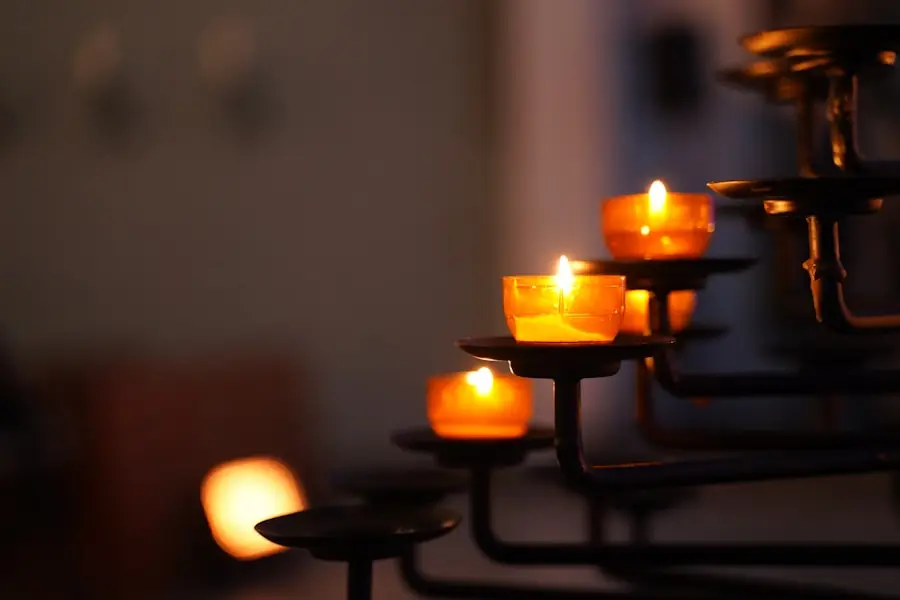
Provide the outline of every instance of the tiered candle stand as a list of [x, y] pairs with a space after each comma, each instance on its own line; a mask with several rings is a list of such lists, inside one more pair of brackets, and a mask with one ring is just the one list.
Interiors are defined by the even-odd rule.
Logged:
[[[623, 592], [600, 589], [554, 588], [440, 579], [423, 572], [416, 546], [410, 546], [400, 557], [398, 564], [401, 576], [409, 588], [424, 597], [443, 598], [534, 600], [553, 600], [670, 598], [751, 599], [770, 596], [808, 599], [867, 598], [827, 587], [767, 582], [732, 576], [697, 575], [655, 570], [610, 566], [600, 569], [606, 576], [630, 585], [639, 592]], [[397, 504], [411, 510], [433, 506], [441, 494], [452, 495], [461, 491], [458, 467], [487, 475], [495, 469], [516, 467], [530, 453], [550, 449], [553, 433], [543, 429], [532, 429], [523, 439], [479, 440], [440, 438], [426, 429], [413, 429], [396, 433], [391, 439], [401, 448], [413, 452], [431, 454], [442, 469], [429, 472], [421, 470], [367, 474], [343, 480], [339, 487], [382, 510], [388, 508], [381, 502], [390, 495]], [[590, 545], [604, 545], [603, 532], [605, 522], [612, 510], [619, 510], [644, 523], [632, 530], [631, 544], [649, 544], [645, 517], [670, 509], [690, 497], [689, 489], [671, 489], [614, 494], [603, 498], [588, 495], [586, 504]], [[491, 544], [489, 490], [485, 484], [490, 478], [472, 476], [479, 488], [469, 495], [474, 538], [484, 553], [483, 543]], [[559, 470], [549, 474], [553, 483], [560, 483]], [[476, 528], [488, 527], [487, 533], [475, 532]]]
[[[688, 590], [703, 597], [715, 596], [712, 590], [727, 591], [730, 597], [747, 597], [761, 593], [789, 593], [794, 597], [839, 597], [843, 592], [813, 587], [801, 587], [729, 578], [711, 578], [660, 571], [660, 567], [684, 565], [881, 566], [900, 564], [900, 556], [892, 556], [900, 547], [853, 545], [736, 545], [654, 544], [638, 536], [629, 544], [606, 544], [598, 533], [597, 507], [605, 500], [625, 499], [615, 489], [655, 485], [645, 478], [619, 486], [594, 485], [581, 474], [567, 482], [591, 500], [591, 540], [582, 544], [524, 544], [502, 541], [492, 528], [492, 471], [497, 468], [514, 466], [522, 461], [528, 451], [546, 448], [553, 439], [558, 452], [577, 452], [580, 461], [580, 431], [572, 423], [570, 399], [560, 397], [560, 388], [566, 393], [584, 377], [614, 375], [623, 359], [640, 359], [671, 343], [671, 339], [658, 337], [622, 338], [609, 345], [564, 344], [521, 344], [509, 338], [465, 339], [457, 344], [476, 358], [508, 361], [514, 374], [553, 379], [558, 416], [554, 435], [535, 429], [521, 438], [477, 440], [440, 438], [427, 429], [401, 432], [392, 437], [395, 444], [408, 451], [431, 453], [440, 466], [471, 469], [470, 522], [472, 537], [483, 554], [497, 563], [515, 565], [592, 565], [601, 567], [607, 574], [642, 588], [665, 586], [670, 590]], [[848, 453], [818, 454], [783, 466], [771, 455], [767, 461], [752, 462], [740, 472], [747, 479], [784, 477], [786, 467], [793, 476], [864, 470], [856, 456]], [[562, 590], [515, 588], [513, 596], [503, 596], [510, 588], [458, 582], [427, 582], [410, 556], [402, 568], [407, 582], [423, 594], [447, 597], [467, 597], [476, 590], [486, 598], [497, 592], [503, 597], [542, 598], [554, 593], [566, 599]], [[656, 469], [665, 484], [669, 468], [683, 480], [686, 472], [692, 485], [706, 483], [705, 468], [720, 478], [722, 464], [741, 465], [735, 458], [653, 465], [630, 464], [600, 468], [640, 473], [642, 469]], [[586, 593], [576, 589], [573, 598]], [[780, 459], [797, 453], [783, 452]], [[647, 496], [649, 509], [654, 498]]]
[[[580, 412], [580, 381], [586, 378], [610, 376], [617, 372], [622, 360], [647, 358], [653, 355], [654, 363], [670, 348], [673, 338], [647, 336], [642, 338], [622, 337], [609, 344], [538, 344], [518, 343], [510, 337], [471, 338], [458, 341], [459, 347], [476, 358], [508, 362], [513, 373], [525, 377], [551, 379], [554, 384], [555, 426], [555, 448], [561, 470], [571, 485], [605, 493], [618, 490], [674, 486], [687, 486], [892, 470], [900, 467], [900, 442], [871, 445], [860, 449], [835, 451], [787, 451], [700, 460], [593, 466], [587, 462], [582, 452]], [[842, 553], [820, 545], [804, 558], [775, 550], [768, 558], [776, 561], [768, 564], [832, 564], [841, 562]], [[672, 561], [683, 564], [705, 563], [706, 555], [702, 548], [693, 548], [669, 557], [657, 548], [639, 559], [647, 564]], [[732, 548], [708, 557], [715, 564], [752, 564], [758, 559], [744, 549]], [[863, 558], [866, 552], [858, 552], [851, 560], [856, 564], [887, 560], [878, 548], [869, 558]], [[585, 555], [561, 553], [556, 557], [564, 563], [576, 556], [582, 556], [583, 564], [602, 562], [602, 556], [593, 556], [589, 561]], [[510, 556], [527, 556], [528, 552], [519, 555], [514, 551]], [[621, 558], [613, 552], [614, 562]]]
[[[900, 470], [900, 435], [855, 436], [782, 432], [764, 435], [758, 432], [660, 431], [652, 416], [651, 381], [676, 397], [702, 399], [741, 397], [892, 393], [900, 391], [900, 370], [863, 370], [849, 359], [822, 368], [770, 373], [684, 374], [676, 366], [668, 300], [672, 291], [701, 288], [710, 275], [746, 270], [753, 261], [717, 259], [673, 259], [622, 261], [575, 261], [574, 272], [625, 275], [630, 288], [649, 290], [649, 336], [614, 336], [600, 327], [579, 329], [566, 310], [578, 317], [581, 313], [610, 309], [610, 328], [623, 285], [608, 283], [614, 293], [603, 297], [604, 282], [583, 280], [585, 295], [575, 298], [571, 279], [558, 276], [531, 278], [528, 284], [509, 277], [511, 301], [522, 302], [522, 313], [506, 314], [521, 340], [537, 334], [595, 341], [588, 343], [522, 343], [510, 337], [467, 338], [456, 344], [476, 359], [505, 362], [519, 377], [553, 380], [554, 430], [531, 430], [523, 436], [498, 439], [452, 439], [424, 431], [400, 432], [393, 439], [402, 449], [433, 454], [440, 466], [469, 471], [470, 528], [476, 545], [490, 560], [507, 565], [576, 565], [596, 567], [632, 585], [632, 592], [536, 589], [430, 580], [418, 570], [414, 545], [446, 534], [458, 524], [460, 516], [433, 505], [452, 489], [437, 480], [423, 480], [407, 500], [404, 485], [394, 482], [389, 492], [355, 491], [373, 502], [370, 506], [319, 508], [262, 522], [257, 531], [277, 544], [308, 549], [317, 557], [349, 563], [348, 596], [355, 600], [370, 598], [372, 560], [399, 556], [405, 580], [423, 595], [450, 597], [557, 598], [701, 598], [770, 596], [802, 598], [863, 597], [858, 593], [669, 572], [671, 568], [691, 566], [759, 566], [900, 567], [900, 546], [868, 544], [733, 544], [656, 543], [640, 534], [629, 543], [609, 543], [602, 539], [601, 508], [612, 499], [638, 491], [842, 474]], [[730, 83], [763, 92], [771, 100], [797, 106], [798, 177], [709, 183], [715, 192], [736, 200], [762, 201], [767, 214], [806, 219], [810, 258], [805, 263], [817, 320], [842, 333], [880, 333], [900, 330], [900, 315], [861, 317], [850, 312], [842, 293], [847, 274], [840, 260], [838, 227], [849, 216], [878, 213], [885, 196], [900, 193], [900, 165], [863, 159], [856, 142], [856, 105], [859, 79], [892, 67], [900, 46], [900, 25], [801, 28], [757, 33], [740, 40], [744, 47], [764, 60], [724, 74]], [[494, 469], [519, 465], [528, 453], [553, 446], [565, 484], [589, 499], [591, 536], [584, 544], [516, 543], [501, 540], [492, 529], [492, 476]], [[623, 360], [638, 360], [637, 402], [645, 430], [664, 445], [709, 450], [755, 450], [738, 455], [593, 465], [583, 455], [581, 435], [581, 380], [616, 375]], [[712, 231], [708, 198], [686, 194], [664, 195], [620, 197], [606, 204], [610, 215], [631, 219], [628, 223], [604, 220], [610, 250], [671, 255], [678, 244], [702, 255]], [[815, 163], [814, 109], [824, 99], [831, 148], [829, 165]], [[537, 305], [547, 320], [533, 319]], [[668, 237], [666, 226], [682, 237]]]

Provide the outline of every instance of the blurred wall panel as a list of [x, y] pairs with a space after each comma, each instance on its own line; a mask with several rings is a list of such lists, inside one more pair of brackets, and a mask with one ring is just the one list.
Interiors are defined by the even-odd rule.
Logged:
[[[626, 75], [620, 44], [630, 33], [622, 27], [626, 5], [620, 1], [568, 0], [550, 3], [539, 0], [507, 0], [500, 3], [505, 27], [498, 35], [497, 69], [498, 77], [497, 164], [498, 230], [498, 269], [504, 273], [551, 273], [560, 255], [588, 257], [605, 255], [598, 222], [598, 200], [614, 190], [621, 190], [619, 153], [630, 115], [622, 102], [620, 87]], [[607, 419], [609, 413], [616, 410], [611, 391], [629, 383], [620, 378], [585, 382], [587, 398], [600, 392], [610, 397], [608, 402], [585, 402], [585, 420]], [[535, 419], [545, 424], [554, 421], [550, 382], [536, 382]]]
[[[0, 87], [18, 102], [21, 136], [0, 154], [0, 278], [7, 283], [0, 297], [0, 323], [21, 353], [37, 354], [52, 346], [89, 347], [123, 342], [171, 352], [265, 340], [292, 343], [318, 378], [315, 384], [328, 435], [322, 435], [335, 460], [379, 462], [394, 456], [387, 439], [390, 429], [424, 421], [424, 377], [471, 364], [452, 345], [454, 338], [486, 329], [496, 297], [483, 290], [492, 277], [492, 240], [487, 192], [486, 4], [477, 1], [443, 2], [388, 0], [177, 2], [170, 0], [39, 2], [6, 0], [0, 3]], [[261, 115], [259, 135], [247, 135], [222, 98], [198, 73], [198, 40], [221, 18], [233, 19], [254, 33]], [[116, 32], [130, 125], [117, 140], [99, 134], [84, 91], [73, 85], [74, 50], [100, 25]]]

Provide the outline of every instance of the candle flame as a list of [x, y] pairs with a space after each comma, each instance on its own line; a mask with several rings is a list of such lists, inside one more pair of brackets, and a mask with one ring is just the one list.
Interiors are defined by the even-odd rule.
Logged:
[[567, 294], [571, 291], [574, 280], [574, 276], [568, 260], [566, 256], [562, 255], [559, 260], [558, 268], [556, 276], [556, 284], [563, 292]]
[[665, 210], [667, 198], [667, 191], [663, 182], [659, 180], [655, 180], [651, 185], [649, 189], [649, 210], [651, 214], [657, 215], [663, 213]]
[[470, 385], [474, 387], [478, 395], [485, 396], [491, 392], [493, 385], [493, 376], [491, 370], [486, 367], [482, 367], [476, 371], [468, 372], [466, 375], [466, 382]]

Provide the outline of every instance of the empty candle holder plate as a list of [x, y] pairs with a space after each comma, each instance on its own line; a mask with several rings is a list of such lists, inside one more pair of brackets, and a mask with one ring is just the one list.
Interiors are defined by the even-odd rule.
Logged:
[[334, 487], [340, 491], [360, 498], [370, 505], [379, 506], [427, 506], [439, 503], [449, 495], [462, 492], [468, 489], [469, 478], [467, 473], [463, 471], [431, 468], [432, 469], [374, 470], [343, 474], [335, 479]]
[[470, 468], [477, 467], [498, 468], [515, 466], [522, 463], [528, 454], [535, 451], [551, 449], [554, 444], [554, 429], [541, 427], [529, 429], [525, 435], [516, 438], [470, 439], [442, 438], [426, 427], [396, 432], [391, 438], [392, 442], [401, 449], [407, 451], [432, 454], [439, 465], [451, 468]]
[[591, 274], [618, 274], [626, 277], [626, 287], [630, 290], [673, 291], [702, 289], [711, 275], [740, 272], [750, 268], [758, 262], [756, 258], [699, 258], [694, 259], [624, 260], [575, 260], [571, 262], [573, 272]]
[[356, 560], [372, 560], [397, 557], [411, 546], [433, 540], [450, 532], [459, 524], [461, 517], [451, 510], [436, 508], [408, 510], [390, 510], [366, 506], [312, 508], [311, 509], [267, 520], [256, 525], [256, 531], [266, 539], [281, 546], [308, 550], [314, 556], [322, 560], [350, 562]]
[[855, 214], [867, 214], [880, 210], [884, 196], [900, 193], [900, 178], [875, 176], [836, 176], [830, 177], [721, 181], [706, 184], [715, 192], [729, 198], [740, 200], [764, 200], [765, 212], [775, 215], [831, 215], [836, 217]]

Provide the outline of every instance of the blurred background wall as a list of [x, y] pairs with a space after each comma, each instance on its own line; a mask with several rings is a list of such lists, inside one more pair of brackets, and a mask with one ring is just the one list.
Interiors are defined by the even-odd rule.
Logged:
[[322, 441], [335, 460], [384, 461], [392, 453], [386, 436], [393, 427], [422, 421], [425, 375], [470, 365], [451, 343], [459, 336], [486, 331], [497, 296], [485, 291], [493, 277], [492, 205], [487, 189], [487, 6], [480, 2], [238, 1], [28, 2], [0, 1], [0, 73], [4, 110], [0, 181], [4, 217], [0, 221], [0, 277], [8, 283], [0, 297], [0, 324], [13, 351], [24, 356], [132, 348], [167, 354], [207, 352], [243, 345], [274, 345], [292, 351], [315, 392], [313, 405], [322, 421]]

